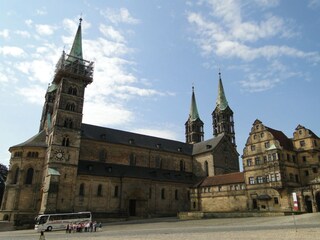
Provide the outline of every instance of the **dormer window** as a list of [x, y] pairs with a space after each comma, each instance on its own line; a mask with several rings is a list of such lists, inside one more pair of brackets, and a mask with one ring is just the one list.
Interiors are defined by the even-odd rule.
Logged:
[[211, 149], [212, 147], [212, 145], [206, 145], [206, 149]]
[[159, 142], [157, 145], [156, 143], [156, 146], [159, 150], [161, 148], [161, 144]]
[[134, 144], [135, 143], [134, 139], [129, 139], [129, 144]]

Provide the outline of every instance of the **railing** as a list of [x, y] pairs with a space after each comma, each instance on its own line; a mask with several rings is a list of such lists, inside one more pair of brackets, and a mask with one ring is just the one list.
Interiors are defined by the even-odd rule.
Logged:
[[84, 78], [87, 84], [91, 83], [93, 80], [93, 75], [94, 63], [74, 56], [66, 54], [67, 53], [63, 52], [61, 57], [56, 65], [55, 74], [55, 78], [59, 76], [61, 73], [65, 73], [79, 77]]

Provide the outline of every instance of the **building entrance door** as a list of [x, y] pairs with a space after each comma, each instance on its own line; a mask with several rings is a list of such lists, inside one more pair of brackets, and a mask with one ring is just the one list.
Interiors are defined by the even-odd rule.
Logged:
[[257, 204], [257, 200], [256, 199], [252, 199], [252, 205], [253, 209], [257, 209], [258, 208]]
[[132, 216], [136, 216], [136, 200], [134, 199], [130, 199], [129, 202], [129, 215]]
[[320, 192], [317, 192], [316, 197], [317, 211], [320, 212]]
[[312, 201], [310, 197], [311, 196], [305, 196], [305, 202], [306, 210], [308, 213], [312, 213], [313, 212], [312, 207]]

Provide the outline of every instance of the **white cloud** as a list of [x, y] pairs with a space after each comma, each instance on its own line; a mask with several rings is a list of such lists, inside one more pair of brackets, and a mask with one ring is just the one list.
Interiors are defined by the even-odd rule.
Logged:
[[96, 99], [93, 101], [86, 101], [84, 109], [84, 116], [83, 121], [92, 124], [96, 125], [109, 126], [117, 126], [129, 123], [134, 120], [134, 113], [129, 110], [124, 106], [119, 103], [112, 103], [106, 104], [105, 100], [101, 99]]
[[124, 8], [120, 8], [119, 10], [113, 9], [108, 8], [107, 10], [102, 10], [101, 9], [100, 14], [106, 18], [111, 22], [115, 24], [122, 23], [132, 24], [136, 24], [140, 23], [140, 20], [133, 17], [131, 15], [128, 9]]
[[9, 30], [7, 29], [3, 29], [5, 30], [0, 31], [0, 37], [4, 37], [2, 38], [7, 39], [9, 38]]
[[174, 139], [178, 139], [176, 134], [177, 133], [168, 129], [146, 128], [140, 128], [138, 129], [133, 129], [132, 132], [134, 132], [145, 135], [153, 136], [161, 138], [169, 139], [173, 140]]
[[[73, 19], [63, 19], [62, 25], [63, 23], [63, 28], [67, 30], [70, 35], [73, 41], [74, 36], [79, 25], [79, 19], [75, 18]], [[91, 23], [85, 20], [81, 22], [81, 27], [82, 33], [84, 32], [91, 27]]]
[[56, 27], [54, 26], [52, 26], [44, 24], [37, 24], [35, 25], [36, 31], [37, 33], [41, 35], [52, 35], [56, 29]]
[[31, 27], [33, 23], [34, 22], [30, 19], [26, 19], [28, 20], [25, 20], [26, 25], [29, 27]]
[[26, 38], [30, 38], [31, 36], [31, 34], [30, 33], [26, 31], [16, 30], [14, 33], [22, 37]]
[[45, 59], [35, 59], [37, 60], [18, 62], [15, 67], [23, 73], [29, 75], [28, 79], [31, 81], [37, 81], [41, 83], [45, 83], [45, 84], [49, 83], [52, 78], [53, 74], [53, 70], [54, 64], [53, 64], [49, 62]]
[[0, 64], [0, 83], [6, 83], [15, 84], [17, 81], [17, 79], [15, 75], [15, 72], [12, 67], [12, 62], [6, 62], [7, 64], [8, 65]]
[[274, 7], [279, 5], [280, 1], [281, 0], [255, 0], [256, 4], [257, 4], [263, 7]]
[[[100, 36], [90, 40], [90, 36], [82, 39], [84, 58], [95, 62], [94, 77], [94, 83], [87, 87], [84, 111], [84, 121], [97, 125], [120, 126], [127, 125], [136, 119], [136, 112], [128, 106], [128, 100], [136, 98], [151, 98], [154, 96], [166, 96], [171, 94], [159, 92], [151, 86], [153, 82], [149, 81], [147, 87], [145, 78], [140, 79], [136, 74], [134, 67], [136, 64], [133, 57], [135, 51], [129, 47], [126, 39], [121, 30], [118, 28], [100, 24]], [[26, 81], [20, 82], [22, 84], [31, 86], [25, 87], [20, 87], [17, 92], [21, 95], [28, 101], [34, 103], [44, 103], [38, 99], [43, 99], [45, 90], [48, 83], [51, 82], [54, 72], [55, 65], [59, 59], [62, 49], [60, 49], [52, 43], [48, 43], [46, 39], [38, 37], [37, 45], [28, 44], [28, 60], [24, 59], [16, 61], [12, 68], [18, 70], [13, 73]], [[62, 25], [67, 33], [61, 37], [63, 42], [61, 45], [66, 44], [66, 52], [69, 53], [79, 22], [76, 20], [64, 19]], [[55, 29], [61, 28], [58, 26], [55, 27], [47, 25], [36, 24], [27, 19], [26, 24], [34, 28], [39, 34], [46, 35], [53, 34]], [[127, 14], [122, 14], [121, 21], [134, 23], [133, 19], [127, 11]], [[90, 27], [90, 23], [82, 22], [82, 30]], [[2, 50], [3, 54], [10, 54], [9, 50]], [[26, 33], [16, 31], [16, 34], [27, 35]]]
[[10, 46], [3, 46], [5, 47], [0, 47], [0, 55], [16, 57], [20, 57], [24, 55], [25, 54], [24, 50], [18, 47]]
[[271, 58], [285, 55], [305, 58], [310, 57], [314, 60], [318, 59], [318, 54], [314, 52], [305, 52], [286, 46], [267, 45], [258, 47], [255, 45], [245, 44], [245, 42], [256, 42], [261, 39], [268, 39], [279, 35], [284, 36], [290, 36], [290, 29], [286, 28], [284, 20], [278, 17], [269, 14], [264, 21], [259, 22], [249, 21], [243, 22], [242, 19], [239, 1], [218, 1], [212, 0], [210, 3], [213, 9], [213, 15], [222, 19], [221, 23], [215, 20], [206, 20], [201, 14], [192, 12], [188, 14], [188, 20], [195, 28], [198, 38], [196, 41], [201, 48], [204, 54], [209, 54], [216, 53], [220, 56], [229, 57], [237, 57], [246, 60], [252, 60], [260, 57]]
[[32, 85], [34, 86], [26, 87], [20, 87], [17, 91], [18, 94], [24, 96], [27, 101], [35, 104], [42, 105], [43, 103], [43, 101], [39, 101], [39, 99], [44, 99], [45, 91], [43, 86], [37, 85]]
[[99, 27], [100, 32], [106, 37], [114, 41], [119, 42], [124, 42], [124, 38], [121, 33], [113, 28], [112, 26], [108, 26], [101, 24]]
[[36, 14], [39, 15], [46, 15], [47, 13], [47, 11], [45, 7], [44, 7], [40, 9], [38, 9], [36, 10]]
[[274, 60], [269, 64], [265, 65], [265, 68], [259, 69], [253, 67], [247, 70], [246, 76], [244, 80], [240, 81], [241, 86], [245, 91], [252, 92], [258, 92], [265, 91], [271, 89], [275, 87], [279, 84], [284, 82], [287, 79], [294, 77], [302, 77], [303, 75], [301, 72], [293, 71], [288, 67], [278, 60]]
[[314, 9], [318, 9], [316, 8], [320, 7], [320, 0], [309, 0], [308, 5], [309, 8]]
[[[274, 15], [269, 12], [265, 13], [265, 8], [275, 7], [279, 5], [279, 0], [269, 0], [257, 1], [249, 5], [247, 2], [238, 0], [227, 0], [223, 1], [217, 0], [204, 0], [198, 2], [202, 5], [210, 6], [211, 11], [208, 15], [202, 12], [189, 12], [187, 16], [188, 21], [195, 31], [196, 37], [194, 40], [201, 50], [204, 56], [208, 56], [215, 55], [221, 58], [234, 59], [249, 62], [254, 65], [253, 61], [258, 59], [264, 61], [268, 64], [284, 57], [289, 58], [297, 58], [306, 60], [316, 64], [320, 62], [320, 53], [316, 51], [307, 52], [284, 44], [275, 44], [276, 40], [282, 42], [283, 38], [289, 38], [299, 35], [299, 31], [294, 31], [292, 27], [294, 24], [291, 20], [282, 18]], [[251, 75], [247, 74], [245, 79], [240, 84], [245, 90], [252, 91], [262, 91], [273, 88], [273, 87], [292, 76], [296, 76], [295, 72], [288, 69], [285, 74], [275, 75], [271, 78], [262, 70], [252, 71]], [[260, 17], [251, 19], [251, 14], [245, 11], [249, 9], [255, 11], [255, 15], [258, 13]]]
[[9, 79], [8, 75], [2, 72], [1, 71], [0, 69], [0, 82], [5, 83], [3, 82], [8, 82], [9, 80]]

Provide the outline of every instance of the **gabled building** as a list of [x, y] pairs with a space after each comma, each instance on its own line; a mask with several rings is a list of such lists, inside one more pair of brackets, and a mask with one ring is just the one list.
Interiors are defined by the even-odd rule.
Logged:
[[291, 139], [286, 136], [282, 131], [276, 130], [266, 126], [259, 120], [255, 120], [248, 137], [242, 156], [243, 172], [220, 175], [216, 175], [205, 178], [191, 188], [191, 211], [210, 212], [250, 212], [253, 214], [259, 212], [272, 212], [281, 213], [294, 211], [305, 212], [313, 212], [320, 211], [320, 176], [319, 172], [320, 164], [320, 152], [319, 143], [320, 139], [310, 130], [300, 125], [296, 129]]
[[[320, 197], [314, 182], [319, 176], [318, 170], [320, 166], [320, 157], [319, 138], [311, 131], [299, 125], [294, 133], [293, 139], [289, 139], [283, 132], [267, 127], [260, 121], [256, 120], [253, 125], [243, 152], [243, 167], [248, 197], [249, 209], [269, 211], [287, 211], [298, 210], [304, 212], [320, 211], [319, 205], [320, 201]], [[297, 200], [298, 206], [294, 206], [293, 194], [297, 196]]]

